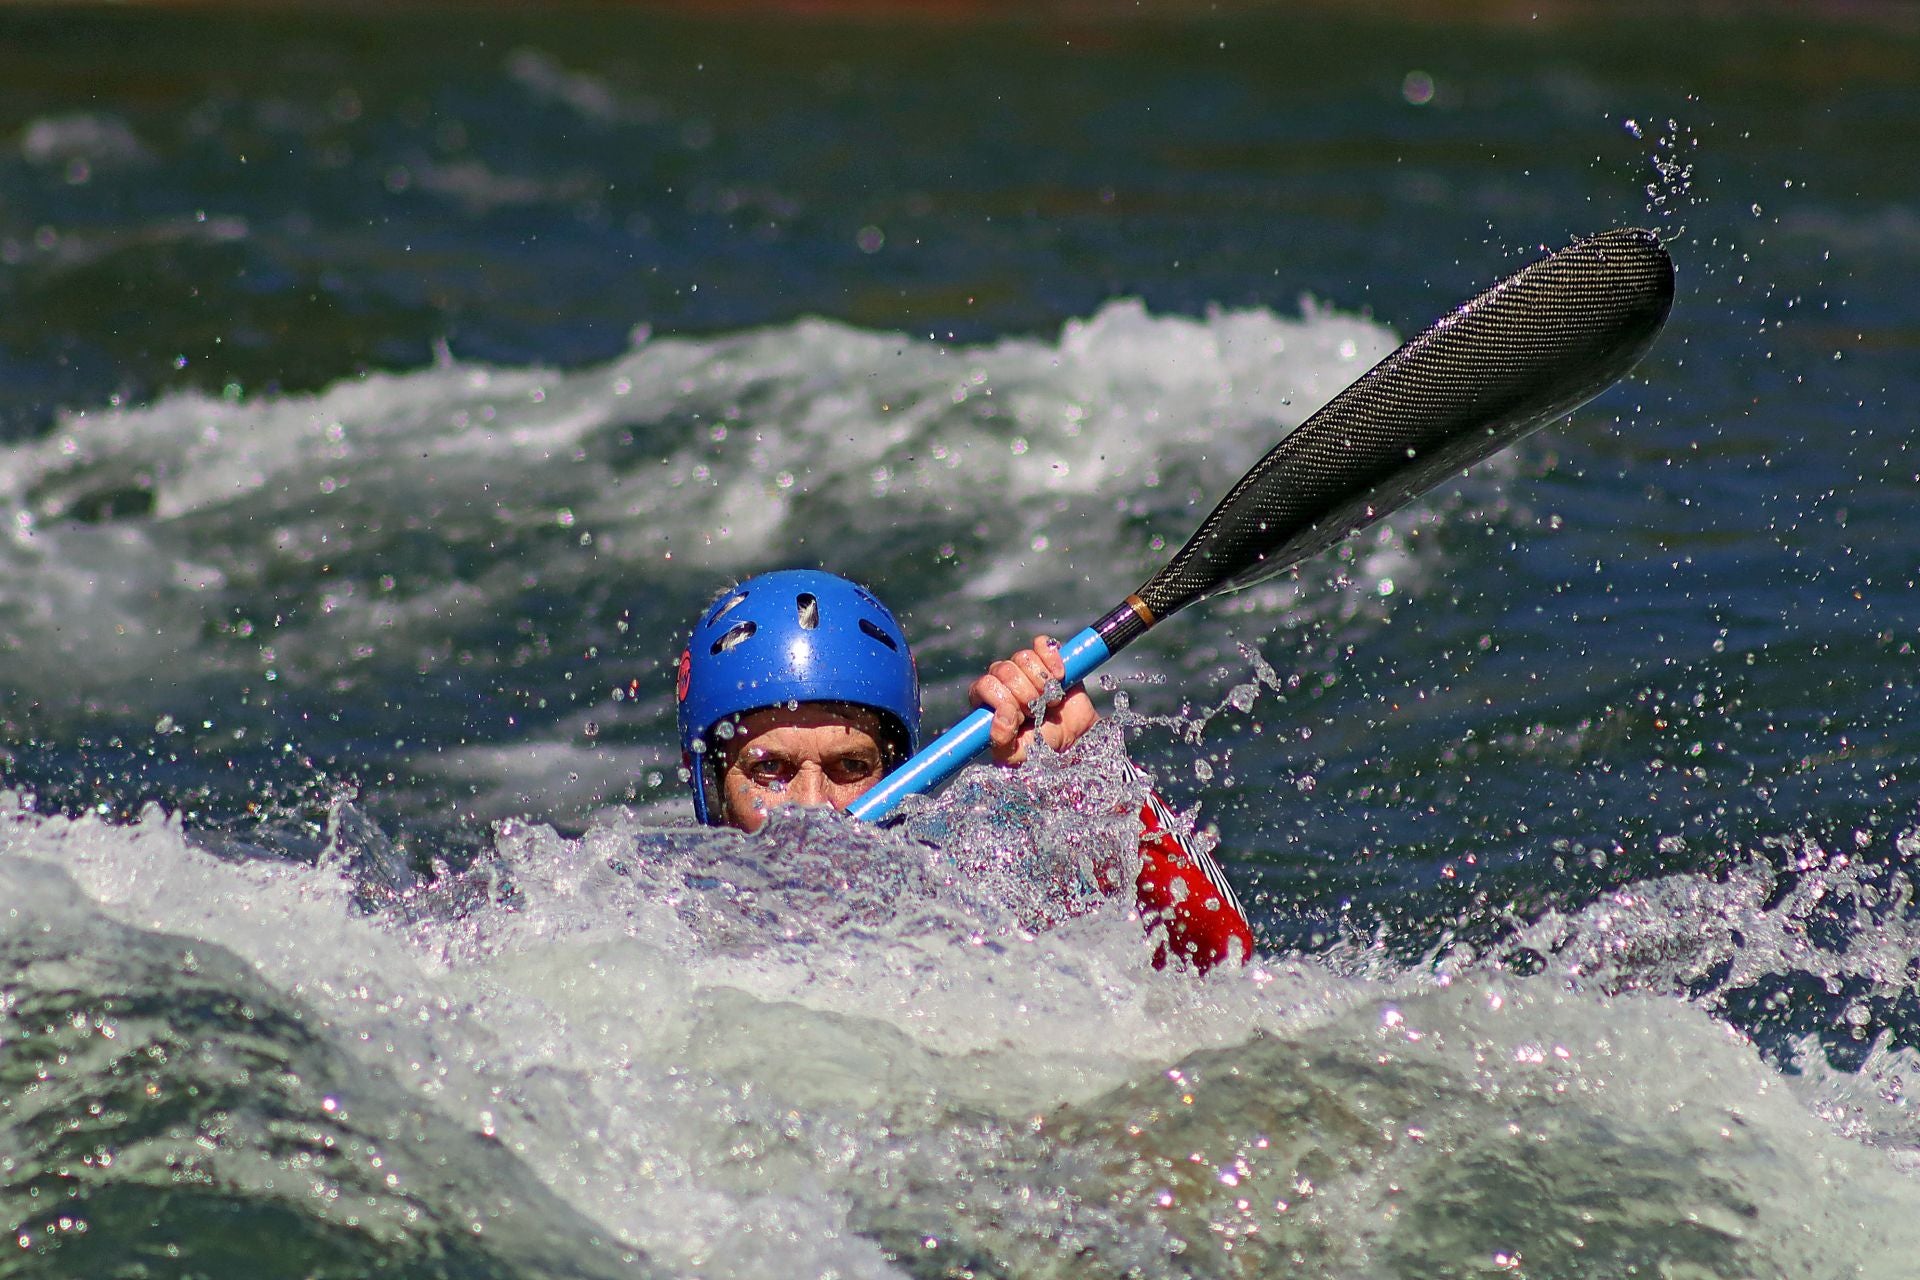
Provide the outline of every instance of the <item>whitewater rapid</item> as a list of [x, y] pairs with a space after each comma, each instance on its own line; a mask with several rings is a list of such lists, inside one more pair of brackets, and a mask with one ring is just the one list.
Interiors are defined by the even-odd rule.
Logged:
[[[9, 1083], [7, 1187], [21, 1261], [152, 1240], [134, 1220], [192, 1194], [237, 1213], [277, 1212], [340, 1256], [416, 1262], [459, 1248], [511, 1275], [1148, 1275], [1589, 1275], [1675, 1268], [1699, 1276], [1901, 1275], [1919, 1244], [1910, 1051], [1881, 1051], [1862, 1073], [1783, 1073], [1715, 1014], [1717, 999], [1767, 973], [1873, 974], [1892, 992], [1920, 949], [1913, 938], [1825, 950], [1807, 939], [1815, 903], [1840, 895], [1898, 917], [1852, 862], [1823, 863], [1786, 895], [1755, 867], [1725, 884], [1684, 877], [1655, 882], [1514, 936], [1542, 966], [1456, 950], [1409, 969], [1357, 938], [1319, 958], [1267, 954], [1204, 979], [1150, 967], [1150, 943], [1123, 903], [1095, 902], [1066, 926], [1037, 933], [1023, 920], [1019, 886], [1045, 860], [1077, 856], [1060, 834], [1100, 838], [1089, 815], [1039, 838], [978, 802], [1077, 796], [1104, 775], [1099, 758], [974, 779], [972, 798], [921, 807], [948, 843], [797, 813], [752, 838], [608, 817], [573, 839], [539, 823], [506, 823], [473, 869], [426, 886], [383, 879], [368, 827], [344, 802], [317, 862], [218, 855], [157, 807], [130, 822], [42, 815], [12, 795], [0, 833], [8, 1060], [31, 1073]], [[1004, 874], [955, 876], [965, 857]]]

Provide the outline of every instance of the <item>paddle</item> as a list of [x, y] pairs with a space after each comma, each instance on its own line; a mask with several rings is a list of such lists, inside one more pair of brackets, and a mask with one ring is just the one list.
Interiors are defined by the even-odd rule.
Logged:
[[[1173, 558], [1125, 601], [1061, 646], [1067, 687], [1079, 682], [1147, 630], [1197, 600], [1261, 582], [1374, 522], [1445, 479], [1583, 404], [1625, 374], [1649, 349], [1670, 310], [1674, 288], [1673, 263], [1652, 231], [1617, 228], [1549, 254], [1466, 303], [1390, 354], [1284, 438], [1238, 481]], [[856, 817], [874, 821], [891, 813], [905, 797], [937, 786], [988, 745], [992, 713], [980, 707], [847, 808]]]

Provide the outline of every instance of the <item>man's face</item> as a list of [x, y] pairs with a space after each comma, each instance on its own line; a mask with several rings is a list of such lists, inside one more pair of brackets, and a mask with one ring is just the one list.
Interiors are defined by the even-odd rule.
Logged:
[[773, 707], [739, 716], [733, 736], [718, 743], [723, 755], [721, 786], [724, 818], [727, 824], [748, 832], [758, 831], [772, 807], [791, 804], [842, 809], [878, 782], [885, 772], [880, 721], [873, 713], [854, 707], [802, 704], [795, 708]]

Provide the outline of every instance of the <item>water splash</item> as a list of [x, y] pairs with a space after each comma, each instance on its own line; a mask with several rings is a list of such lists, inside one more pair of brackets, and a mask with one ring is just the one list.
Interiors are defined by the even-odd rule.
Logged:
[[[1694, 180], [1701, 140], [1694, 128], [1670, 117], [1655, 137], [1647, 158], [1655, 176], [1645, 186], [1645, 210], [1651, 219], [1674, 237], [1685, 233], [1684, 215], [1702, 200], [1694, 191]], [[1631, 119], [1626, 122], [1627, 131], [1637, 141], [1645, 137], [1638, 124]]]
[[[1878, 1036], [1860, 1073], [1811, 1057], [1785, 1076], [1726, 1020], [1738, 994], [1786, 976], [1892, 997], [1920, 950], [1904, 871], [1850, 852], [1645, 883], [1581, 912], [1540, 917], [1479, 954], [1458, 948], [1410, 969], [1363, 947], [1347, 959], [1270, 957], [1204, 980], [1151, 970], [1149, 941], [1123, 903], [1089, 894], [1071, 919], [1037, 932], [1026, 913], [1060, 903], [1010, 890], [1035, 869], [1096, 866], [1102, 814], [1134, 798], [1096, 750], [979, 774], [892, 833], [821, 813], [785, 812], [757, 838], [611, 818], [572, 840], [536, 824], [503, 825], [484, 864], [365, 909], [384, 873], [368, 832], [343, 813], [321, 865], [215, 857], [158, 810], [130, 824], [40, 816], [10, 799], [0, 837], [9, 981], [0, 1011], [0, 1069], [25, 1076], [2, 1120], [9, 1160], [0, 1199], [34, 1266], [110, 1255], [165, 1256], [150, 1197], [204, 1189], [191, 1240], [204, 1260], [252, 1247], [270, 1230], [306, 1254], [392, 1267], [444, 1253], [446, 1274], [759, 1276], [783, 1266], [861, 1276], [974, 1274], [1146, 1276], [1526, 1274], [1551, 1278], [1676, 1267], [1704, 1277], [1794, 1276], [1837, 1266], [1890, 1275], [1919, 1243], [1909, 1053]], [[1005, 813], [1077, 797], [1082, 815], [1035, 828]], [[1867, 917], [1844, 938], [1821, 935], [1839, 903]]]

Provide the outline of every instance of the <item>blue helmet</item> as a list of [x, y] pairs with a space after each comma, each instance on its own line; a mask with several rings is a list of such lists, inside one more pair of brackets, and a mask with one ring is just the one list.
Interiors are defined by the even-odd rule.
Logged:
[[678, 718], [683, 758], [690, 770], [695, 811], [702, 824], [719, 825], [718, 755], [708, 738], [714, 727], [730, 717], [783, 703], [844, 702], [868, 708], [881, 716], [909, 756], [917, 749], [920, 718], [918, 675], [904, 633], [888, 609], [863, 587], [833, 574], [812, 570], [783, 570], [756, 576], [721, 594], [697, 622], [678, 668]]

